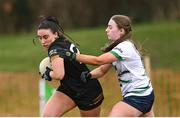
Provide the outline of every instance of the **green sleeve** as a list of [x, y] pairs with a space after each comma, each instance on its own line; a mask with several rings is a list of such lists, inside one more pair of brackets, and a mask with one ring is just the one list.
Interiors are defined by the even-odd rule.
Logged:
[[112, 54], [118, 59], [122, 61], [124, 59], [114, 51], [111, 50], [110, 53]]

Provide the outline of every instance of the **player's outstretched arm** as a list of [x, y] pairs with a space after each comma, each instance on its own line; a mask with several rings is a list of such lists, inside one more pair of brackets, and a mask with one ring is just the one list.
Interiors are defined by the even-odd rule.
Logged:
[[94, 65], [101, 65], [110, 63], [116, 61], [117, 59], [114, 55], [108, 52], [109, 53], [105, 53], [99, 56], [86, 55], [82, 54], [77, 54], [70, 51], [66, 49], [58, 49], [59, 56], [65, 59], [74, 60], [84, 63]]

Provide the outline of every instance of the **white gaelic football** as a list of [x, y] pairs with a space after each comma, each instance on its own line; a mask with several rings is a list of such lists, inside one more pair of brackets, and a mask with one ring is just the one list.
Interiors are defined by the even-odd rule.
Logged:
[[52, 68], [50, 61], [50, 58], [49, 57], [45, 57], [40, 63], [39, 66], [39, 70], [41, 77], [46, 70], [46, 67]]

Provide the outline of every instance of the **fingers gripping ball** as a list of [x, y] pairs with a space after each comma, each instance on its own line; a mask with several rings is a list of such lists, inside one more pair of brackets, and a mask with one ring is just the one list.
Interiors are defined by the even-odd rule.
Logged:
[[42, 78], [43, 76], [43, 75], [46, 71], [47, 70], [46, 67], [50, 68], [51, 70], [52, 68], [50, 61], [50, 59], [51, 58], [47, 57], [45, 58], [40, 62], [39, 67], [39, 73], [41, 76]]

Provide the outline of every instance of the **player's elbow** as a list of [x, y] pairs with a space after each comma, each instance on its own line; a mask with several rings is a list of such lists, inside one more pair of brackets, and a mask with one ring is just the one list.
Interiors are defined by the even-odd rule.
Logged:
[[98, 58], [94, 60], [94, 65], [102, 65], [106, 63], [102, 60], [102, 59]]
[[62, 80], [64, 77], [64, 73], [54, 73], [53, 76], [54, 79], [58, 80]]

